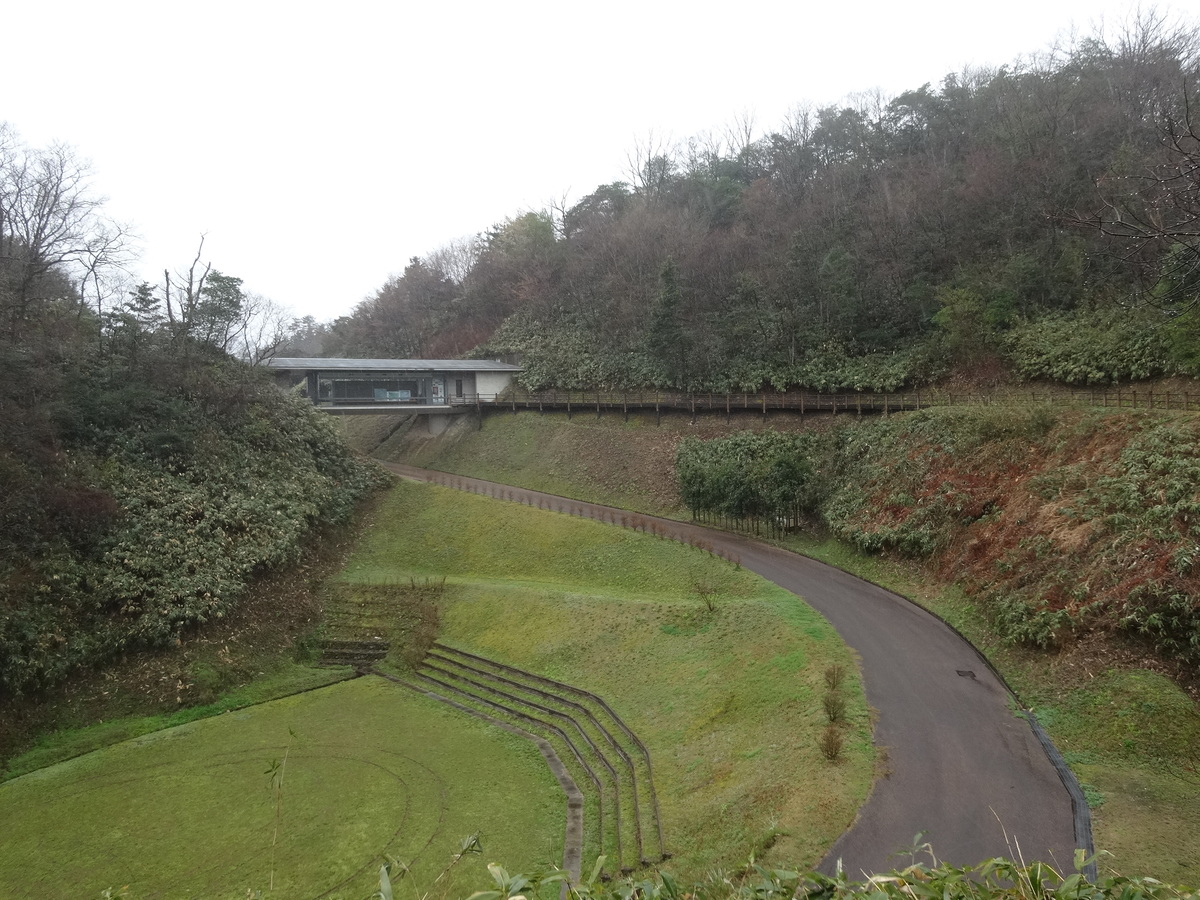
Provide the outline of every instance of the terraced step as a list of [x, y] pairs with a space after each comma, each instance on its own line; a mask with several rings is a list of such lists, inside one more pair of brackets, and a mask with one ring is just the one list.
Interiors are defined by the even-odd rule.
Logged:
[[[670, 858], [665, 849], [649, 754], [642, 742], [600, 697], [572, 686], [441, 644], [435, 644], [419, 670], [419, 677], [434, 690], [445, 691], [487, 709], [490, 714], [507, 714], [528, 728], [556, 740], [582, 768], [595, 789], [599, 808], [598, 827], [602, 853], [607, 846], [613, 846], [617, 868], [631, 872], [635, 865]], [[610, 831], [603, 828], [604, 807], [611, 810]]]
[[332, 639], [321, 642], [321, 650], [320, 665], [359, 665], [368, 666], [385, 658], [390, 648], [389, 642], [378, 638], [369, 639]]
[[563, 791], [567, 801], [567, 806], [564, 836], [563, 869], [574, 883], [578, 883], [581, 877], [583, 833], [583, 795], [576, 783], [549, 742], [529, 732], [420, 685], [391, 674], [376, 672], [380, 677], [443, 703], [464, 713], [481, 719], [526, 739], [535, 744]]
[[[597, 812], [596, 837], [600, 853], [609, 855], [620, 869], [632, 870], [623, 865], [625, 857], [621, 817], [621, 793], [618, 775], [612, 765], [577, 721], [545, 705], [524, 703], [520, 698], [492, 688], [427, 663], [421, 667], [416, 677], [440, 691], [454, 694], [464, 702], [482, 707], [491, 714], [506, 717], [548, 738], [567, 751], [568, 757], [574, 759], [594, 788]], [[614, 819], [609, 830], [605, 828], [606, 811]]]
[[669, 859], [671, 855], [665, 844], [657, 795], [655, 791], [650, 753], [644, 744], [603, 698], [575, 686], [513, 667], [436, 642], [431, 652], [459, 660], [467, 665], [495, 673], [493, 677], [508, 679], [526, 685], [528, 690], [545, 692], [559, 698], [564, 704], [584, 706], [602, 729], [621, 747], [622, 762], [632, 766], [636, 772], [634, 780], [638, 789], [633, 795], [636, 805], [637, 819], [647, 824], [644, 848], [638, 846], [641, 859]]

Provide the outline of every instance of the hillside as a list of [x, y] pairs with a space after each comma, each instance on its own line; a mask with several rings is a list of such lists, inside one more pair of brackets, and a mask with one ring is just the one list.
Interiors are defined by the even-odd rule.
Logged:
[[595, 187], [581, 198], [514, 214], [478, 235], [417, 257], [323, 334], [296, 334], [297, 347], [322, 338], [326, 355], [445, 357], [472, 353], [522, 362], [528, 387], [601, 388], [887, 390], [926, 384], [958, 371], [1003, 371], [1078, 385], [1120, 382], [1198, 370], [1196, 353], [1200, 132], [1194, 105], [1200, 78], [1200, 29], [1141, 8], [1124, 29], [1081, 35], [994, 68], [940, 74], [893, 97], [867, 93], [825, 106], [801, 105], [785, 121], [644, 144], [630, 152], [625, 180]]
[[[91, 318], [76, 309], [63, 329], [60, 309], [48, 308], [22, 322], [23, 341], [0, 334], [0, 352], [28, 389], [0, 397], [0, 628], [0, 759], [51, 722], [107, 720], [125, 708], [167, 709], [210, 701], [229, 687], [279, 665], [281, 652], [310, 625], [316, 610], [305, 598], [305, 581], [327, 555], [322, 538], [347, 523], [381, 476], [347, 449], [331, 422], [307, 403], [283, 394], [257, 369], [186, 333], [128, 323], [97, 338]], [[169, 663], [153, 654], [166, 648], [186, 648]]]
[[[1190, 504], [1200, 485], [1190, 465], [1198, 425], [1194, 417], [1160, 413], [1114, 414], [994, 409], [870, 418], [746, 418], [728, 425], [720, 418], [665, 417], [660, 427], [649, 420], [495, 413], [476, 424], [466, 422], [437, 439], [387, 422], [346, 421], [348, 436], [381, 457], [657, 513], [687, 517], [672, 474], [676, 448], [688, 436], [712, 438], [749, 428], [814, 434], [826, 457], [818, 461], [826, 480], [822, 513], [785, 543], [912, 596], [958, 626], [982, 649], [1044, 721], [1088, 791], [1094, 810], [1097, 845], [1113, 853], [1117, 871], [1152, 872], [1169, 880], [1189, 881], [1200, 862], [1199, 714], [1195, 676], [1195, 594], [1180, 550], [1192, 541]], [[1151, 603], [1177, 604], [1190, 599], [1181, 619], [1170, 623]], [[1138, 595], [1126, 590], [1131, 583], [1146, 585]]]

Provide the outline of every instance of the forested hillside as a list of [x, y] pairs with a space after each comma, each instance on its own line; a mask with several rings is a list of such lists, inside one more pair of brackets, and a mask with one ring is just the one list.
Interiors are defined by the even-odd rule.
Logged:
[[841, 105], [802, 107], [760, 136], [751, 120], [675, 144], [644, 139], [630, 155], [627, 181], [598, 186], [584, 198], [514, 215], [473, 240], [440, 248], [409, 265], [325, 334], [325, 352], [366, 357], [452, 356], [471, 352], [520, 360], [530, 387], [603, 387], [885, 389], [927, 382], [961, 367], [1083, 384], [1198, 371], [1193, 306], [1200, 281], [1200, 168], [1197, 110], [1200, 52], [1197, 29], [1145, 11], [1125, 32], [1081, 38], [993, 69], [965, 70], [890, 98], [867, 92]]
[[129, 650], [173, 644], [191, 626], [229, 614], [256, 575], [298, 560], [311, 529], [346, 517], [377, 476], [348, 452], [333, 426], [306, 402], [283, 395], [241, 356], [252, 356], [253, 300], [243, 293], [240, 281], [197, 261], [180, 275], [125, 291], [121, 280], [125, 238], [87, 188], [86, 170], [66, 148], [31, 149], [0, 125], [0, 556], [0, 698], [52, 686], [78, 667], [100, 663]]

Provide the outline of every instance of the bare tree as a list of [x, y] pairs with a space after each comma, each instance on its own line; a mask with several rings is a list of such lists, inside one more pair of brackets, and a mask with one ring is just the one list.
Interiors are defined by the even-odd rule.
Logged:
[[273, 356], [288, 337], [293, 318], [287, 308], [264, 296], [257, 294], [246, 294], [242, 305], [243, 321], [236, 348], [229, 348], [252, 365], [257, 366]]
[[569, 213], [572, 207], [569, 201], [569, 188], [558, 196], [550, 199], [546, 205], [546, 211], [550, 217], [556, 238], [564, 239], [569, 237]]
[[676, 167], [675, 151], [671, 147], [667, 138], [650, 131], [645, 137], [636, 140], [633, 148], [627, 155], [627, 172], [636, 191], [652, 203], [660, 198], [674, 175]]
[[177, 272], [173, 280], [171, 271], [164, 269], [163, 300], [168, 324], [176, 338], [189, 336], [203, 293], [206, 280], [211, 269], [211, 264], [201, 260], [205, 236], [201, 235], [196, 255], [186, 272]]
[[58, 143], [44, 149], [29, 149], [6, 123], [0, 123], [0, 314], [5, 329], [13, 335], [37, 306], [62, 299], [80, 303], [85, 293], [92, 295], [100, 309], [113, 292], [107, 281], [110, 270], [121, 269], [131, 253], [128, 230], [106, 218], [102, 213], [103, 199], [90, 190], [90, 165], [78, 158], [70, 147]]
[[747, 152], [755, 143], [756, 119], [753, 110], [745, 109], [734, 116], [733, 120], [723, 128], [723, 138], [730, 155], [738, 156]]
[[1096, 180], [1100, 204], [1096, 212], [1068, 217], [1072, 223], [1093, 228], [1110, 238], [1113, 252], [1155, 286], [1144, 298], [1174, 314], [1188, 313], [1200, 303], [1200, 129], [1190, 99], [1185, 95], [1182, 117], [1167, 116], [1162, 126], [1163, 152], [1160, 162], [1130, 171], [1112, 169]]
[[454, 282], [460, 285], [466, 281], [479, 258], [483, 246], [478, 235], [462, 237], [449, 241], [427, 255], [424, 260], [431, 268], [439, 271]]
[[779, 133], [785, 140], [794, 145], [806, 145], [811, 141], [816, 125], [816, 114], [814, 104], [810, 101], [804, 101], [795, 105], [787, 113]]

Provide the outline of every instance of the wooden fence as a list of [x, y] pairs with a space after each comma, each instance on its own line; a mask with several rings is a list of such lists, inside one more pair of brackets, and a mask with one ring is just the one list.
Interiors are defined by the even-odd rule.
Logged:
[[518, 389], [499, 394], [475, 394], [450, 399], [451, 406], [497, 409], [580, 412], [639, 412], [685, 411], [691, 414], [721, 412], [755, 412], [765, 415], [776, 410], [798, 413], [886, 413], [952, 406], [988, 406], [1046, 404], [1061, 406], [1200, 411], [1200, 392], [1111, 389], [1076, 391], [1039, 390], [990, 392], [935, 390], [898, 393], [841, 393], [783, 392], [743, 393], [640, 391], [551, 391], [531, 392]]

